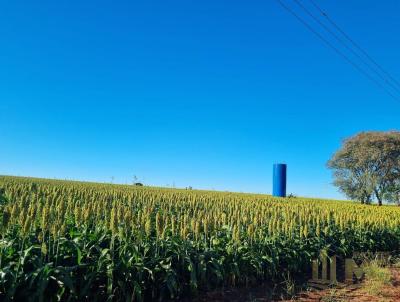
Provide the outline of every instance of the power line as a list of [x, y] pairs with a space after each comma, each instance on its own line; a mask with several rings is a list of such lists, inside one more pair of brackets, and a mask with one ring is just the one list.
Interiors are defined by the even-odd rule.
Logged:
[[400, 83], [388, 72], [370, 56], [366, 50], [365, 50], [357, 43], [340, 27], [329, 17], [327, 13], [318, 6], [315, 1], [311, 0], [309, 0], [313, 5], [321, 14], [323, 16], [349, 41], [361, 52], [363, 53], [365, 57], [369, 59], [378, 69], [388, 77], [399, 87], [400, 87]]
[[383, 75], [366, 60], [351, 47], [339, 36], [326, 25], [322, 22], [306, 7], [302, 4], [300, 0], [292, 0], [294, 1], [315, 21], [321, 26], [328, 32], [348, 50], [354, 55], [362, 61], [368, 68], [370, 70], [376, 74], [388, 85], [399, 93], [400, 93], [400, 88], [395, 85], [394, 85]]
[[355, 69], [366, 77], [376, 85], [382, 89], [395, 100], [400, 101], [400, 99], [398, 98], [389, 91], [379, 82], [365, 71], [356, 63], [355, 63], [348, 57], [336, 47], [315, 30], [294, 11], [286, 5], [280, 0], [276, 0], [283, 8], [291, 14], [300, 22], [310, 31], [315, 35], [322, 41], [330, 48], [334, 50], [338, 55], [348, 63], [354, 67]]

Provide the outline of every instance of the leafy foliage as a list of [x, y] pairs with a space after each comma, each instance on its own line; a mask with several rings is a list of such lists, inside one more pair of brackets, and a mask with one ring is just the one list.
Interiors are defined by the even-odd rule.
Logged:
[[400, 177], [400, 132], [396, 131], [390, 131], [388, 132], [362, 132], [345, 140], [341, 149], [337, 151], [328, 163], [328, 167], [333, 169], [335, 179], [334, 184], [351, 199], [357, 199], [364, 203], [370, 203], [374, 197], [378, 200], [379, 205], [382, 205], [383, 200], [392, 201], [393, 198], [400, 198], [400, 185], [399, 181]]

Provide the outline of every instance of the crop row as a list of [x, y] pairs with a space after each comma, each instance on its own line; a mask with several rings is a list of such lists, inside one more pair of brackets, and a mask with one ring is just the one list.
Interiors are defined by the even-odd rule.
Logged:
[[374, 207], [345, 202], [296, 198], [292, 199], [278, 199], [263, 195], [152, 188], [8, 177], [0, 177], [0, 188], [4, 188], [4, 196], [0, 201], [0, 300], [65, 301], [131, 301], [175, 299], [223, 286], [249, 285], [264, 281], [279, 282], [288, 274], [294, 278], [308, 273], [310, 260], [323, 249], [335, 254], [348, 255], [355, 251], [398, 251], [400, 235], [400, 208], [392, 206]]

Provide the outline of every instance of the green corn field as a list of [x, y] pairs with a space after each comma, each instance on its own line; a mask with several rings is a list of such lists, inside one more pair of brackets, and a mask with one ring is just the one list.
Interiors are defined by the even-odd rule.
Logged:
[[349, 202], [298, 198], [280, 199], [265, 195], [142, 187], [1, 176], [0, 184], [0, 301], [143, 301], [177, 299], [197, 295], [202, 292], [226, 286], [252, 285], [265, 281], [277, 283], [289, 274], [294, 277], [308, 274], [311, 259], [316, 258], [321, 250], [345, 256], [357, 251], [398, 251], [400, 247], [400, 208], [393, 206], [367, 206]]

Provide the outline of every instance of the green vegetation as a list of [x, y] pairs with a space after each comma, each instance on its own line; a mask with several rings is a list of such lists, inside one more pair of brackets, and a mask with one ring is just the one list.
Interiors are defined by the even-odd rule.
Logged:
[[375, 198], [380, 206], [385, 201], [400, 204], [400, 131], [394, 131], [382, 132], [374, 131], [369, 132], [362, 132], [345, 140], [341, 149], [337, 151], [328, 163], [328, 167], [332, 169], [335, 179], [334, 184], [345, 194], [351, 199], [355, 199], [367, 204], [371, 203]]
[[398, 251], [400, 247], [400, 208], [391, 206], [376, 207], [344, 202], [309, 199], [279, 199], [264, 195], [167, 189], [8, 177], [0, 177], [0, 188], [4, 188], [4, 197], [0, 205], [0, 301], [135, 301], [177, 298], [224, 286], [250, 285], [266, 280], [276, 284], [287, 281], [289, 275], [293, 280], [308, 272], [310, 259], [316, 257], [322, 249], [341, 255], [348, 255], [355, 251]]
[[390, 271], [387, 267], [383, 266], [379, 261], [372, 261], [366, 265], [363, 269], [365, 273], [366, 283], [364, 287], [368, 294], [375, 295], [381, 294], [383, 286], [391, 285], [391, 278], [392, 276]]

